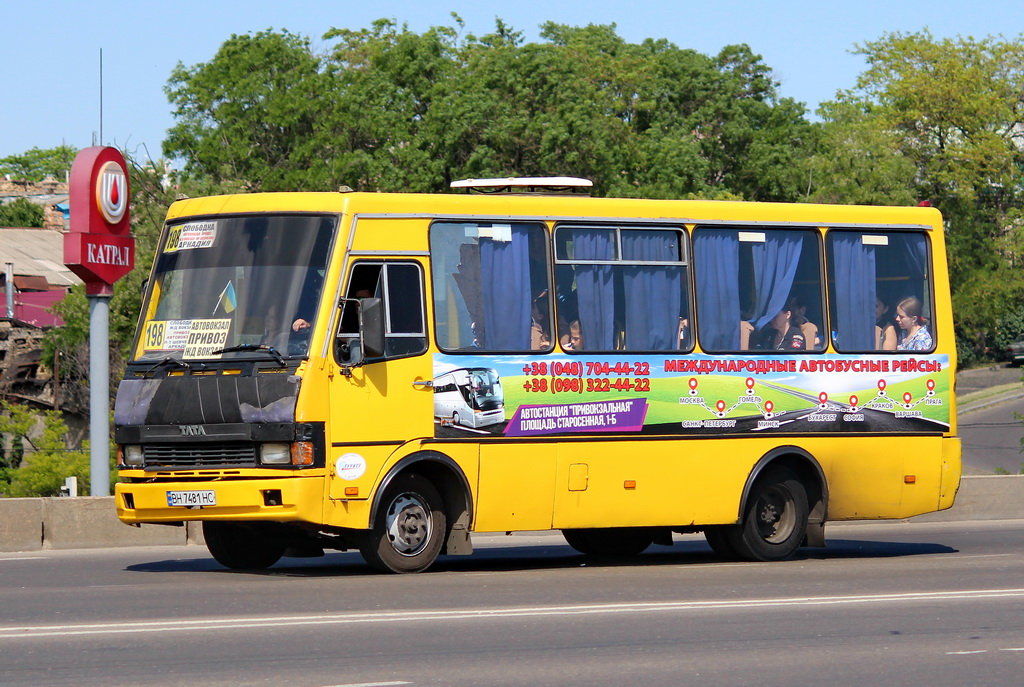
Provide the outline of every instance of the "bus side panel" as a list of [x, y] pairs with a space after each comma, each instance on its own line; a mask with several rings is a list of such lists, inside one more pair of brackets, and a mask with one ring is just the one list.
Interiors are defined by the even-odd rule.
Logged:
[[554, 444], [544, 443], [525, 445], [515, 443], [485, 444], [480, 446], [480, 463], [477, 507], [473, 530], [481, 531], [546, 530], [552, 528], [552, 513], [554, 506], [555, 474]]
[[736, 522], [744, 484], [753, 465], [756, 439], [744, 447], [752, 453], [723, 455], [721, 441], [669, 440], [634, 442], [567, 442], [558, 444], [558, 472], [556, 480], [554, 527], [560, 529], [570, 528], [661, 525], [686, 526], [693, 524]]
[[901, 518], [936, 510], [939, 500], [942, 466], [942, 437], [898, 436], [860, 438], [844, 436], [835, 438], [820, 448], [819, 455], [829, 457], [823, 463], [829, 482], [828, 520], [877, 519]]
[[960, 484], [962, 473], [962, 449], [960, 437], [945, 437], [943, 441], [943, 453], [942, 476], [938, 509], [943, 510], [952, 507]]

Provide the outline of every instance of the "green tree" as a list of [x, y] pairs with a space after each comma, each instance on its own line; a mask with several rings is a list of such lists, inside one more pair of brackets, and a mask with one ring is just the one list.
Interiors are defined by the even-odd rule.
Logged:
[[[0, 494], [9, 497], [57, 496], [67, 477], [77, 476], [80, 491], [89, 492], [90, 458], [86, 451], [69, 448], [67, 444], [67, 428], [59, 412], [49, 411], [40, 416], [26, 407], [14, 403], [0, 402], [0, 435], [9, 441], [22, 443], [26, 449], [20, 465], [5, 465], [0, 472]], [[43, 429], [35, 436], [32, 431], [39, 419]]]
[[14, 179], [35, 182], [41, 181], [50, 176], [58, 180], [63, 181], [69, 173], [74, 159], [78, 151], [73, 146], [61, 145], [51, 149], [45, 149], [33, 148], [26, 152], [21, 154], [0, 158], [0, 175], [9, 175]]
[[869, 103], [848, 96], [839, 100], [823, 104], [818, 113], [823, 120], [818, 129], [818, 140], [815, 153], [806, 161], [807, 185], [806, 199], [813, 202], [865, 205], [915, 205], [918, 201], [916, 197], [916, 165], [900, 151], [897, 138], [873, 111]]
[[896, 151], [915, 165], [915, 194], [942, 209], [947, 225], [947, 240], [954, 308], [965, 343], [980, 352], [990, 340], [1002, 315], [1015, 309], [1024, 295], [1024, 273], [1020, 269], [1020, 209], [1022, 204], [1024, 157], [1021, 94], [1024, 90], [1024, 39], [956, 37], [937, 40], [927, 30], [916, 33], [891, 33], [857, 47], [857, 52], [865, 57], [869, 68], [858, 79], [857, 94], [870, 104], [881, 130], [894, 138]]
[[0, 226], [21, 228], [30, 227], [43, 227], [44, 221], [44, 212], [43, 207], [24, 198], [18, 198], [11, 202], [0, 206]]
[[317, 182], [326, 161], [314, 146], [303, 145], [315, 137], [324, 106], [329, 108], [334, 89], [324, 82], [320, 59], [310, 51], [308, 39], [286, 32], [277, 33], [269, 30], [252, 35], [231, 35], [210, 62], [189, 69], [179, 63], [165, 88], [179, 123], [170, 129], [164, 145], [165, 154], [183, 159], [189, 174], [242, 184], [246, 190], [324, 190]]
[[577, 27], [544, 23], [540, 43], [525, 43], [520, 33], [498, 20], [494, 32], [480, 37], [464, 34], [461, 20], [454, 16], [454, 26], [434, 27], [421, 34], [384, 19], [363, 30], [333, 29], [323, 37], [333, 46], [325, 55], [314, 55], [306, 38], [274, 31], [229, 38], [210, 62], [176, 69], [167, 89], [178, 120], [165, 146], [166, 154], [184, 158], [188, 175], [260, 190], [331, 190], [343, 184], [363, 190], [444, 192], [452, 179], [487, 176], [570, 174], [594, 179], [596, 193], [648, 197], [705, 196], [776, 200], [795, 200], [803, 189], [800, 162], [811, 149], [813, 134], [801, 104], [777, 97], [770, 69], [746, 46], [729, 46], [712, 58], [657, 40], [632, 45], [617, 34], [614, 25]]

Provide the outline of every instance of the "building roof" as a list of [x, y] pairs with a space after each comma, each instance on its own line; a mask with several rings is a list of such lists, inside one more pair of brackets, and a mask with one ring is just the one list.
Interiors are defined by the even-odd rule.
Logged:
[[66, 287], [83, 283], [64, 264], [64, 234], [53, 230], [32, 228], [0, 228], [0, 275], [4, 272], [6, 263], [13, 263], [13, 272], [16, 277], [44, 277], [50, 286]]

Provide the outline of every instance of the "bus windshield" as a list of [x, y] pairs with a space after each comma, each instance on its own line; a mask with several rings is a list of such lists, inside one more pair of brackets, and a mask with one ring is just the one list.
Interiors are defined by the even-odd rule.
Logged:
[[322, 291], [327, 260], [337, 221], [335, 216], [286, 215], [276, 216], [263, 215], [189, 220], [168, 226], [167, 238], [157, 258], [133, 360], [142, 361], [206, 359], [253, 357], [261, 349], [273, 348], [276, 356], [305, 357]]
[[461, 390], [467, 402], [472, 409], [486, 411], [503, 407], [504, 395], [499, 378], [495, 370], [482, 368], [474, 368], [466, 370], [466, 384], [461, 386]]

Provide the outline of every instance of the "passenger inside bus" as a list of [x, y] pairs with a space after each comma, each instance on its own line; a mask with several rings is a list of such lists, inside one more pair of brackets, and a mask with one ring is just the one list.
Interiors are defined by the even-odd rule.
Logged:
[[584, 350], [584, 341], [579, 320], [575, 320], [570, 323], [568, 334], [563, 335], [560, 340], [563, 349], [568, 350]]
[[678, 335], [677, 350], [685, 350], [689, 348], [690, 344], [689, 323], [689, 319], [685, 317], [679, 317], [679, 326]]
[[922, 315], [922, 304], [918, 298], [911, 296], [900, 301], [896, 308], [896, 320], [902, 332], [900, 340], [897, 346], [897, 350], [929, 351], [933, 346], [932, 338], [928, 330], [926, 318]]
[[896, 350], [897, 342], [897, 337], [890, 313], [890, 307], [879, 298], [876, 297], [875, 306], [876, 321], [875, 326], [875, 332], [876, 350], [884, 350], [891, 351]]
[[751, 335], [755, 330], [754, 325], [746, 319], [742, 319], [739, 324], [740, 334], [740, 344], [739, 346], [740, 350], [750, 350], [750, 345]]
[[804, 349], [806, 345], [804, 337], [799, 327], [793, 323], [793, 312], [786, 307], [771, 319], [758, 333], [758, 342], [757, 349], [762, 350], [797, 350]]
[[807, 307], [798, 296], [792, 296], [787, 303], [787, 307], [792, 313], [792, 324], [798, 326], [805, 341], [806, 350], [820, 350], [822, 347], [822, 342], [817, 325], [807, 319], [806, 315]]
[[551, 338], [549, 332], [549, 325], [550, 321], [548, 299], [548, 292], [546, 289], [533, 300], [531, 311], [531, 350], [549, 350]]

